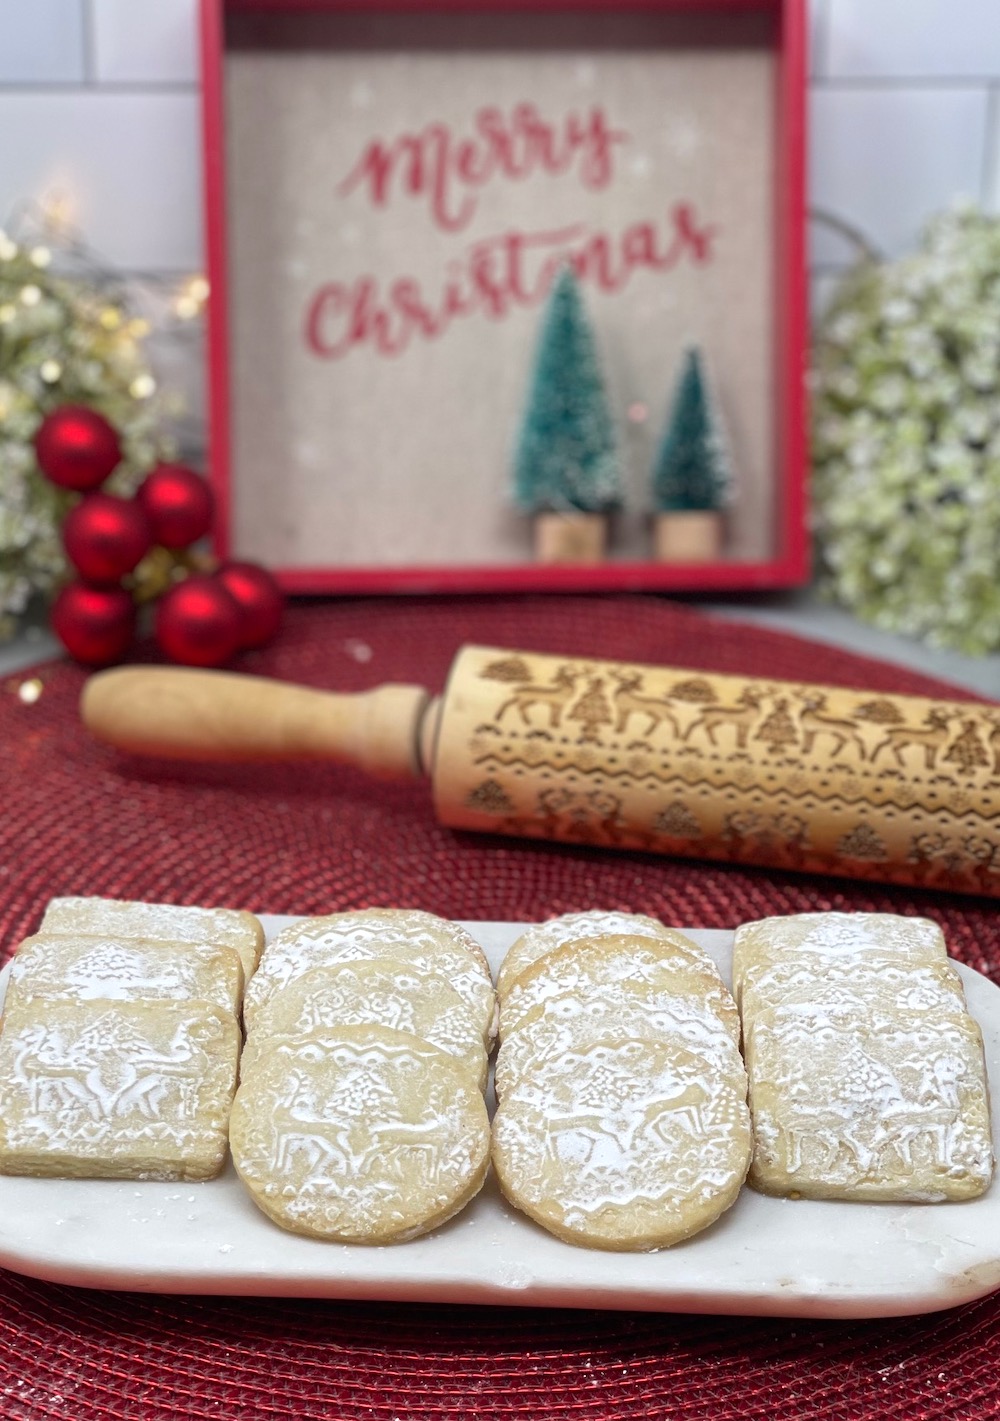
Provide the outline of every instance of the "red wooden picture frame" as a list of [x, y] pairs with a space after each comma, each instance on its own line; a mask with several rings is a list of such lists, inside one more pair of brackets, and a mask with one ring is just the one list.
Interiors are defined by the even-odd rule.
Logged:
[[231, 508], [239, 473], [233, 466], [230, 399], [231, 380], [226, 181], [225, 74], [227, 16], [249, 12], [356, 11], [414, 12], [499, 11], [688, 11], [710, 16], [723, 27], [731, 16], [753, 13], [769, 16], [775, 36], [774, 282], [777, 304], [774, 328], [773, 386], [776, 450], [774, 555], [760, 560], [671, 565], [640, 561], [591, 565], [377, 566], [272, 568], [284, 588], [291, 593], [374, 593], [431, 592], [769, 589], [803, 584], [809, 576], [809, 540], [807, 530], [807, 409], [806, 142], [807, 20], [805, 0], [586, 0], [201, 0], [202, 104], [207, 265], [211, 293], [208, 310], [209, 466], [217, 501], [216, 550], [223, 557], [241, 555], [233, 544]]

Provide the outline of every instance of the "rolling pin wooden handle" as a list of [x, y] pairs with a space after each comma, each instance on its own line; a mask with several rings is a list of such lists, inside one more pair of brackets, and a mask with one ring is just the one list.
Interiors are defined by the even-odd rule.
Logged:
[[236, 761], [325, 759], [351, 764], [381, 778], [410, 778], [422, 774], [421, 740], [431, 700], [426, 688], [390, 683], [364, 693], [336, 694], [252, 676], [177, 668], [120, 668], [93, 675], [85, 687], [81, 702], [82, 721], [96, 738], [126, 751], [189, 760]]

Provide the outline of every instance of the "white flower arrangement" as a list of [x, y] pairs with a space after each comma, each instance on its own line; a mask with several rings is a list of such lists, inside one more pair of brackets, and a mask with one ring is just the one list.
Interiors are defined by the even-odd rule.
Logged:
[[893, 262], [865, 259], [846, 280], [821, 323], [815, 350], [813, 447], [815, 530], [821, 587], [835, 600], [877, 627], [976, 655], [1000, 649], [1000, 220], [965, 206], [934, 219], [915, 253]]

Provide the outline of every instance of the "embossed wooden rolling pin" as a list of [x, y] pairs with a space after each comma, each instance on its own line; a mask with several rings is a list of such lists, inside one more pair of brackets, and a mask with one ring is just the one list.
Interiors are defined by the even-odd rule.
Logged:
[[478, 647], [460, 651], [439, 699], [418, 686], [390, 685], [349, 696], [220, 672], [131, 668], [103, 672], [90, 679], [81, 701], [84, 721], [95, 736], [126, 750], [188, 759], [237, 760], [329, 758], [387, 777], [430, 775], [438, 820], [456, 828], [761, 865], [1000, 895], [1000, 707]]

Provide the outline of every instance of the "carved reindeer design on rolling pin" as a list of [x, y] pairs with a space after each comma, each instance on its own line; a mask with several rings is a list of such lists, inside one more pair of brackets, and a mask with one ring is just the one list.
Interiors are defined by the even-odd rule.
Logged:
[[873, 750], [871, 760], [873, 765], [883, 750], [890, 747], [900, 768], [905, 768], [904, 749], [911, 747], [923, 748], [925, 769], [934, 770], [937, 755], [946, 745], [951, 732], [951, 723], [958, 713], [934, 706], [927, 712], [922, 726], [914, 727], [908, 725], [892, 726], [886, 732], [885, 737]]
[[803, 736], [802, 751], [805, 756], [811, 752], [816, 741], [821, 736], [826, 736], [834, 741], [830, 756], [837, 756], [847, 743], [853, 743], [861, 759], [867, 758], [865, 744], [853, 721], [826, 713], [827, 703], [827, 694], [810, 689], [794, 692], [803, 705], [798, 717]]
[[551, 683], [544, 684], [528, 684], [517, 686], [511, 695], [497, 710], [495, 718], [499, 725], [508, 710], [514, 707], [518, 710], [525, 725], [532, 725], [527, 710], [537, 705], [546, 705], [549, 710], [549, 723], [552, 728], [559, 727], [562, 715], [573, 698], [580, 673], [573, 667], [559, 666]]
[[645, 733], [647, 737], [665, 720], [669, 722], [676, 737], [680, 734], [679, 726], [670, 706], [663, 698], [638, 694], [644, 682], [640, 673], [625, 673], [613, 671], [610, 678], [617, 682], [617, 688], [612, 694], [616, 714], [615, 733], [624, 733], [632, 714], [644, 715], [649, 718]]
[[752, 686], [746, 686], [741, 692], [735, 703], [731, 705], [707, 705], [703, 707], [684, 733], [683, 739], [688, 740], [696, 728], [702, 730], [712, 745], [719, 746], [714, 733], [720, 726], [731, 726], [735, 731], [737, 748], [746, 749], [750, 731], [763, 707], [763, 693]]
[[[845, 689], [592, 659], [572, 648], [559, 656], [472, 645], [458, 651], [440, 698], [420, 686], [391, 683], [348, 695], [217, 672], [131, 667], [91, 676], [81, 702], [85, 723], [98, 738], [130, 752], [219, 761], [327, 760], [355, 765], [383, 778], [429, 777], [437, 820], [451, 828], [577, 841], [583, 807], [607, 845], [726, 860], [741, 859], [816, 872], [849, 874], [1000, 896], [1000, 863], [990, 847], [1000, 840], [1000, 707]], [[620, 810], [584, 802], [592, 790], [621, 796]], [[772, 831], [742, 832], [751, 808]], [[944, 854], [929, 853], [929, 828], [948, 839]], [[679, 834], [658, 829], [668, 808], [671, 823], [695, 826]], [[834, 756], [851, 759], [850, 773], [829, 774]], [[789, 832], [778, 820], [795, 807]], [[858, 824], [869, 826], [859, 852]]]
[[992, 727], [987, 740], [987, 746], [993, 756], [992, 773], [993, 777], [1000, 777], [1000, 713], [986, 713], [986, 722]]

